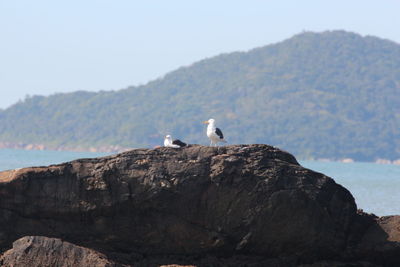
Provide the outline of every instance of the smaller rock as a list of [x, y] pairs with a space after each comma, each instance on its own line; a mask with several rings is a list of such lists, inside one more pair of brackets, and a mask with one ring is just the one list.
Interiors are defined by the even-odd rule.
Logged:
[[0, 266], [5, 267], [22, 267], [31, 266], [52, 267], [56, 266], [61, 267], [78, 267], [82, 266], [111, 267], [121, 267], [126, 266], [115, 263], [107, 259], [105, 255], [90, 249], [74, 245], [74, 244], [55, 238], [51, 238], [39, 236], [27, 236], [17, 240], [13, 244], [13, 248], [5, 252], [0, 258]]

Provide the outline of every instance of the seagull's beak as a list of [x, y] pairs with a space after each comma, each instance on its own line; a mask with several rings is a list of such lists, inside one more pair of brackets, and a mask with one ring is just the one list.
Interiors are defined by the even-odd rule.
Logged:
[[208, 121], [204, 121], [203, 124], [208, 124], [210, 122]]

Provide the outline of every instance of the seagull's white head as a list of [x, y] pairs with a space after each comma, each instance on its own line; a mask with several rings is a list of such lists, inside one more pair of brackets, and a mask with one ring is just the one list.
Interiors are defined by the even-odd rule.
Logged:
[[205, 121], [202, 123], [209, 124], [214, 124], [215, 120], [211, 118], [212, 119], [207, 120], [209, 121]]
[[165, 139], [170, 140], [171, 140], [171, 135], [167, 135], [166, 134]]

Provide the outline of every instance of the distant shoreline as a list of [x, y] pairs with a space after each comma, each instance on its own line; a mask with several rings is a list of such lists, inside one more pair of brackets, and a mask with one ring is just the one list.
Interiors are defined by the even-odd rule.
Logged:
[[[59, 146], [55, 147], [42, 144], [21, 143], [0, 142], [0, 149], [10, 149], [33, 150], [37, 150], [41, 151], [45, 150], [62, 151], [81, 152], [104, 153], [120, 153], [134, 148], [123, 147], [116, 145], [106, 145], [97, 147], [93, 146], [88, 147], [80, 146], [71, 147], [67, 146]], [[334, 159], [324, 158], [314, 159], [301, 159], [304, 160], [309, 160], [321, 162], [333, 162], [350, 163], [361, 162], [350, 158]], [[387, 164], [400, 165], [400, 159], [394, 160], [379, 158], [374, 161], [370, 161], [370, 163], [383, 164]]]
[[[315, 158], [317, 159], [303, 159], [303, 161], [307, 161], [326, 162], [331, 162], [350, 163], [360, 163], [365, 162], [363, 161], [357, 161], [351, 158], [335, 159], [337, 160], [333, 159], [321, 158], [322, 159]], [[394, 160], [385, 159], [381, 158], [379, 158], [374, 161], [365, 161], [367, 163], [372, 163], [386, 165], [400, 165], [400, 159]]]
[[43, 144], [21, 143], [0, 142], [0, 149], [13, 149], [28, 150], [35, 150], [42, 151], [46, 150], [59, 151], [84, 152], [101, 153], [118, 153], [126, 151], [133, 148], [129, 148], [116, 145], [107, 145], [95, 147], [95, 146], [86, 147], [84, 146], [76, 146], [72, 147], [68, 146], [48, 146]]

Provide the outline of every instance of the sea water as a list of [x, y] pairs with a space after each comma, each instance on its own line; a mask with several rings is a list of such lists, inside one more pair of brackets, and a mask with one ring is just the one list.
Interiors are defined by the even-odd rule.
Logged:
[[347, 163], [335, 162], [301, 161], [300, 164], [305, 167], [323, 173], [332, 178], [350, 191], [355, 199], [358, 208], [362, 209], [366, 212], [375, 214], [379, 216], [400, 214], [400, 165], [383, 164], [360, 162]]
[[80, 158], [90, 158], [102, 156], [107, 155], [107, 153], [78, 152], [64, 151], [27, 150], [11, 149], [0, 149], [0, 171], [19, 168], [37, 166], [45, 166], [53, 164], [57, 164], [69, 161]]
[[[400, 165], [390, 165], [371, 163], [350, 163], [330, 162], [308, 161], [300, 161], [301, 165], [312, 170], [323, 173], [331, 177], [338, 183], [344, 186], [351, 192], [355, 199], [358, 207], [362, 209], [366, 212], [374, 213], [379, 216], [396, 214], [400, 214]], [[44, 166], [52, 164], [56, 164], [80, 158], [88, 158], [108, 155], [109, 153], [74, 152], [66, 151], [31, 151], [12, 149], [0, 149], [0, 171], [25, 167], [36, 166]]]

